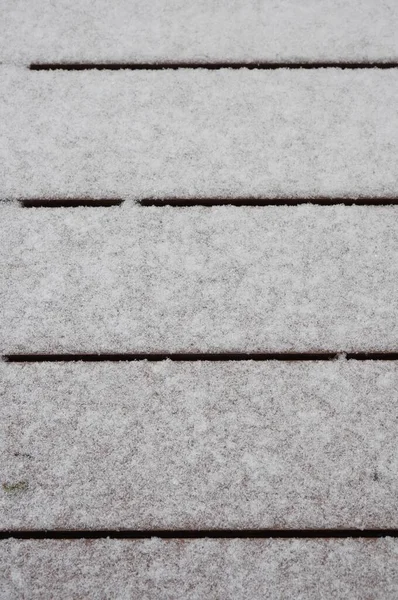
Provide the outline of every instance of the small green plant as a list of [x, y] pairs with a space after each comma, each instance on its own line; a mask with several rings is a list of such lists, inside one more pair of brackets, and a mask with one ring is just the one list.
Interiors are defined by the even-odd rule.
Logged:
[[28, 489], [28, 482], [24, 481], [20, 481], [15, 483], [10, 483], [6, 482], [2, 484], [2, 486], [5, 492], [10, 493], [16, 493], [20, 492], [25, 491]]

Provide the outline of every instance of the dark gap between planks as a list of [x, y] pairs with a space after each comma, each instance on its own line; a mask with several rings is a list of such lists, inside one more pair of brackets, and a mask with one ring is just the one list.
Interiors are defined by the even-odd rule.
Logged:
[[161, 207], [166, 206], [179, 207], [202, 206], [208, 207], [215, 206], [252, 206], [256, 207], [277, 206], [295, 206], [305, 204], [329, 206], [338, 205], [342, 205], [351, 206], [356, 205], [371, 206], [398, 205], [398, 198], [369, 198], [367, 197], [357, 198], [293, 198], [288, 198], [210, 198], [186, 199], [182, 198], [160, 199], [143, 199], [137, 201], [141, 206], [148, 207]]
[[84, 62], [80, 63], [72, 62], [59, 62], [33, 63], [29, 65], [29, 69], [35, 71], [64, 70], [120, 70], [124, 69], [133, 70], [165, 70], [188, 69], [197, 69], [216, 70], [228, 68], [236, 70], [243, 69], [275, 70], [284, 68], [289, 69], [314, 69], [327, 68], [350, 69], [394, 69], [398, 67], [398, 62], [337, 62], [333, 61], [311, 62], [197, 62], [190, 61], [174, 62], [168, 62], [133, 63], [122, 63], [110, 62], [102, 63]]
[[48, 354], [31, 353], [27, 354], [8, 354], [3, 356], [4, 361], [16, 363], [39, 362], [75, 362], [79, 361], [92, 362], [109, 361], [113, 362], [128, 361], [160, 361], [169, 360], [179, 362], [206, 361], [218, 362], [235, 361], [299, 361], [318, 361], [335, 360], [342, 356], [346, 358], [362, 361], [371, 360], [398, 360], [398, 352], [371, 352], [339, 353], [333, 352], [305, 353], [280, 353], [116, 353]]
[[[398, 198], [371, 198], [364, 197], [360, 198], [241, 198], [197, 198], [187, 199], [183, 198], [157, 199], [153, 199], [147, 198], [135, 201], [140, 205], [144, 207], [162, 207], [166, 206], [177, 207], [187, 207], [200, 206], [204, 207], [221, 206], [234, 206], [238, 207], [247, 206], [257, 207], [278, 206], [295, 206], [306, 204], [327, 206], [340, 205], [351, 206], [356, 205], [367, 206], [381, 206], [398, 205]], [[86, 207], [100, 207], [119, 206], [123, 204], [124, 200], [116, 198], [107, 199], [95, 198], [60, 198], [48, 199], [35, 198], [31, 199], [23, 199], [19, 200], [20, 205], [25, 208], [38, 208], [77, 207], [81, 206]]]
[[107, 538], [130, 539], [146, 539], [154, 537], [166, 539], [198, 539], [202, 538], [223, 539], [277, 538], [294, 539], [310, 539], [319, 538], [323, 539], [340, 538], [369, 538], [398, 537], [398, 529], [290, 529], [286, 530], [276, 529], [258, 529], [218, 530], [214, 529], [188, 530], [125, 530], [34, 530], [12, 531], [0, 531], [0, 539], [14, 538], [19, 539], [100, 539]]
[[80, 206], [93, 207], [98, 207], [119, 206], [123, 203], [123, 199], [106, 199], [76, 198], [64, 198], [66, 199], [57, 198], [55, 199], [23, 199], [19, 201], [23, 208], [37, 208], [44, 207], [48, 208], [59, 207], [76, 207]]

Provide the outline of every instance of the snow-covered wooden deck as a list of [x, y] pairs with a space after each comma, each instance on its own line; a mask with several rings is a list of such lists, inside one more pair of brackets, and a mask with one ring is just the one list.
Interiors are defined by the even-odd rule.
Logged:
[[301, 599], [396, 600], [398, 593], [398, 9], [397, 0], [218, 0], [114, 0], [11, 0], [0, 5], [0, 355], [0, 599], [32, 599]]

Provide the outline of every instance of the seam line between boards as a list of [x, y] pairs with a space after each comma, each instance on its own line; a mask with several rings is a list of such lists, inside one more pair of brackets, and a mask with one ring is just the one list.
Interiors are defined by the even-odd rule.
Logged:
[[303, 361], [311, 362], [347, 360], [368, 361], [374, 360], [381, 361], [398, 361], [398, 352], [325, 352], [321, 353], [77, 353], [60, 353], [48, 354], [36, 353], [6, 354], [2, 356], [2, 360], [7, 363], [56, 362], [98, 362], [107, 361], [112, 362], [135, 361], [150, 361], [154, 362], [170, 360], [177, 362], [192, 362], [199, 361], [218, 362], [251, 361], [264, 362], [268, 361], [297, 362]]
[[[142, 207], [166, 207], [183, 208], [199, 206], [204, 207], [220, 206], [231, 207], [263, 207], [280, 206], [293, 207], [302, 205], [317, 206], [393, 206], [398, 205], [398, 198], [368, 198], [361, 198], [208, 198], [186, 199], [182, 198], [158, 199], [145, 198], [130, 201], [131, 203]], [[64, 207], [68, 208], [79, 207], [107, 207], [120, 206], [127, 201], [116, 198], [112, 199], [90, 198], [55, 198], [51, 199], [41, 198], [16, 200], [22, 208], [55, 208]]]
[[343, 70], [368, 69], [398, 69], [398, 62], [394, 61], [315, 61], [286, 62], [266, 61], [229, 61], [197, 62], [196, 61], [181, 61], [143, 62], [91, 62], [87, 61], [79, 62], [34, 62], [29, 64], [28, 69], [34, 71], [69, 70], [77, 71], [88, 70], [174, 70], [182, 69], [191, 70], [201, 69], [212, 70], [230, 69], [235, 70], [245, 69], [252, 70], [276, 70], [283, 69], [296, 70], [339, 69]]
[[28, 530], [0, 531], [0, 539], [14, 538], [19, 539], [100, 539], [108, 538], [129, 539], [146, 539], [154, 537], [166, 539], [249, 539], [253, 538], [262, 539], [333, 539], [398, 537], [398, 529], [312, 529], [272, 530], [268, 529], [216, 530], [155, 530], [46, 530]]

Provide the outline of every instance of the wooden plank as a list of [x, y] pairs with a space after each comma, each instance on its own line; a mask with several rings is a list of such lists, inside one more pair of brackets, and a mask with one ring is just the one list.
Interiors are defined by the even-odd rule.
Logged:
[[34, 61], [91, 61], [104, 62], [189, 60], [194, 61], [306, 61], [323, 60], [364, 61], [398, 59], [396, 31], [398, 26], [398, 10], [395, 0], [351, 0], [347, 3], [336, 0], [263, 0], [259, 2], [252, 0], [219, 0], [215, 3], [208, 0], [187, 0], [176, 2], [165, 0], [114, 0], [111, 6], [104, 0], [42, 0], [36, 3], [29, 0], [14, 0], [11, 4], [4, 3], [0, 10], [1, 33], [0, 60], [27, 63]]
[[6, 204], [0, 205], [1, 318], [0, 335], [2, 353], [195, 352], [335, 352], [398, 351], [398, 298], [396, 292], [398, 277], [398, 212], [396, 207], [310, 207], [222, 208], [143, 208], [127, 203], [121, 207], [52, 209], [26, 209]]
[[398, 592], [398, 542], [394, 539], [362, 540], [170, 540], [113, 540], [38, 541], [9, 540], [0, 542], [0, 584], [4, 597], [10, 600], [25, 598], [41, 600], [69, 600], [106, 598], [191, 599], [214, 598], [244, 600], [249, 597], [255, 600], [283, 598], [288, 599], [304, 598], [311, 600], [339, 598], [383, 600], [395, 600]]
[[398, 69], [346, 71], [336, 69], [260, 71], [239, 70], [203, 71], [139, 71], [35, 72], [20, 68], [2, 66], [1, 71], [0, 106], [3, 142], [0, 199], [61, 196], [113, 198], [178, 197], [280, 197], [357, 196], [397, 197], [398, 111]]
[[398, 528], [396, 501], [398, 477], [396, 445], [398, 430], [398, 366], [396, 362], [336, 361], [312, 363], [245, 362], [233, 363], [145, 363], [1, 364], [2, 404], [0, 468], [2, 475], [0, 528], [4, 530], [35, 529], [181, 529]]

